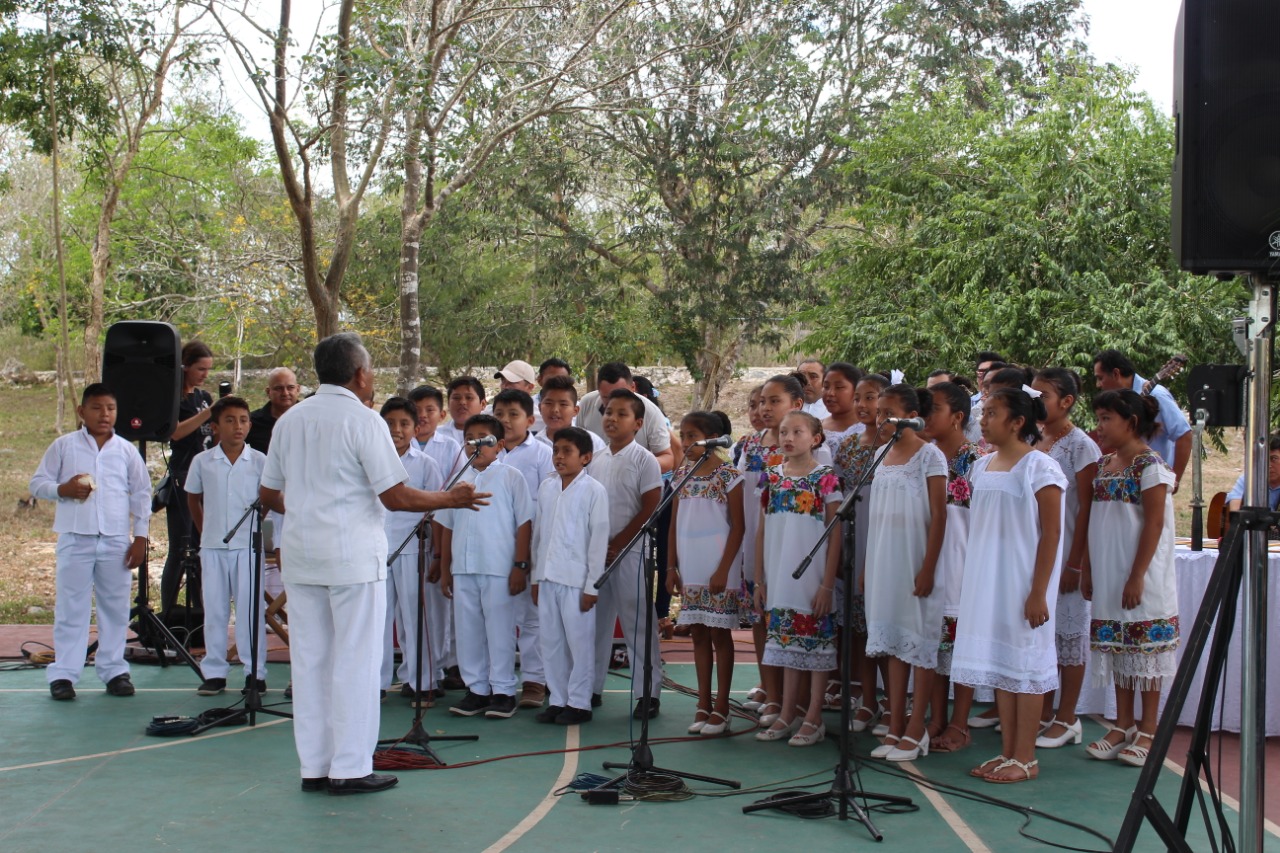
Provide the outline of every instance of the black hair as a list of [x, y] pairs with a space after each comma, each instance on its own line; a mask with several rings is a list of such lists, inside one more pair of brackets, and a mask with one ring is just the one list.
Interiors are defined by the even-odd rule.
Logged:
[[645, 417], [646, 411], [643, 400], [639, 395], [625, 388], [619, 388], [612, 391], [608, 397], [608, 401], [622, 399], [630, 401], [631, 408], [636, 418], [642, 421]]
[[584, 428], [570, 426], [557, 431], [553, 440], [553, 444], [563, 440], [571, 442], [583, 456], [593, 454], [594, 444], [590, 435]]
[[960, 386], [949, 381], [936, 384], [928, 389], [930, 396], [939, 394], [951, 412], [958, 412], [962, 414], [961, 428], [968, 426], [971, 419], [972, 403], [970, 394]]
[[732, 431], [731, 424], [727, 415], [721, 411], [712, 411], [698, 410], [687, 413], [681, 420], [681, 425], [690, 424], [706, 437], [712, 437], [730, 435]]
[[764, 385], [773, 384], [779, 384], [792, 400], [796, 400], [803, 399], [803, 390], [805, 383], [804, 378], [799, 378], [793, 373], [779, 374], [772, 377], [765, 381]]
[[847, 362], [834, 362], [825, 368], [824, 377], [834, 372], [839, 374], [851, 383], [855, 387], [865, 374], [861, 369]]
[[798, 381], [802, 388], [808, 387], [809, 378], [804, 374], [798, 370], [790, 372], [787, 374]]
[[1006, 360], [999, 353], [992, 351], [980, 351], [975, 356], [974, 363], [976, 368], [984, 362], [1003, 362]]
[[1093, 411], [1111, 411], [1125, 420], [1132, 421], [1136, 435], [1145, 440], [1154, 435], [1159, 427], [1156, 419], [1159, 413], [1159, 404], [1153, 395], [1145, 396], [1130, 389], [1121, 389], [1101, 392], [1093, 399]]
[[571, 393], [575, 406], [578, 402], [578, 395], [576, 387], [573, 381], [570, 377], [557, 375], [548, 378], [542, 387], [542, 391], [543, 395], [552, 391], [567, 391]]
[[249, 404], [244, 398], [234, 395], [228, 395], [217, 399], [212, 405], [210, 411], [210, 421], [214, 422], [218, 421], [224, 412], [229, 409], [241, 409], [247, 412], [252, 412]]
[[539, 377], [550, 368], [562, 368], [568, 372], [571, 377], [572, 373], [572, 368], [570, 364], [563, 359], [556, 357], [552, 357], [543, 361], [538, 368], [538, 375]]
[[183, 367], [190, 367], [197, 361], [203, 358], [212, 358], [213, 356], [211, 349], [207, 344], [199, 340], [193, 340], [188, 342], [182, 347], [181, 354], [181, 362]]
[[402, 412], [408, 415], [416, 424], [418, 416], [416, 406], [412, 399], [396, 396], [391, 396], [384, 402], [379, 411], [380, 416], [384, 418], [389, 414], [395, 412]]
[[930, 372], [929, 372], [926, 378], [931, 379], [939, 377], [946, 377], [946, 381], [950, 381], [953, 374], [951, 371], [944, 369], [936, 369]]
[[81, 402], [82, 406], [86, 404], [90, 398], [99, 397], [108, 397], [115, 400], [116, 396], [113, 390], [106, 383], [100, 382], [96, 382], [90, 384], [85, 387], [82, 393]]
[[530, 394], [524, 390], [511, 388], [500, 391], [493, 399], [492, 403], [494, 408], [499, 404], [508, 404], [513, 403], [517, 404], [522, 408], [526, 415], [532, 417], [534, 413], [534, 407], [533, 400]]
[[1002, 400], [1011, 417], [1022, 417], [1023, 425], [1019, 431], [1019, 438], [1030, 443], [1038, 442], [1043, 437], [1037, 422], [1047, 419], [1047, 411], [1040, 397], [1034, 397], [1020, 388], [1003, 387], [991, 392], [990, 400]]
[[430, 385], [422, 385], [413, 389], [410, 393], [408, 399], [416, 404], [429, 399], [434, 400], [442, 411], [445, 407], [445, 401], [443, 393], [437, 387]]
[[1268, 443], [1269, 451], [1273, 451], [1280, 450], [1280, 434], [1272, 434], [1269, 438]]
[[603, 382], [614, 383], [624, 381], [628, 382], [632, 381], [632, 373], [626, 364], [621, 362], [610, 362], [601, 366], [597, 372], [597, 383]]
[[872, 372], [867, 372], [861, 379], [859, 383], [865, 382], [869, 382], [879, 387], [881, 391], [887, 388], [892, 384], [888, 377], [880, 373]]
[[482, 426], [488, 428], [497, 439], [502, 440], [505, 438], [505, 430], [501, 422], [497, 418], [490, 414], [481, 413], [469, 417], [464, 423], [463, 432], [474, 426]]
[[990, 371], [987, 375], [987, 382], [990, 387], [1000, 386], [1020, 389], [1024, 385], [1030, 386], [1036, 376], [1032, 368], [1009, 365]]
[[446, 388], [446, 397], [451, 397], [454, 391], [463, 387], [469, 387], [473, 389], [481, 402], [485, 401], [486, 397], [484, 386], [477, 378], [470, 376], [460, 376], [450, 381]]
[[950, 382], [959, 386], [967, 390], [972, 395], [977, 391], [973, 380], [966, 376], [958, 374], [951, 374]]
[[651, 381], [647, 377], [636, 375], [631, 377], [637, 394], [648, 399], [653, 403], [661, 410], [665, 412], [659, 399], [659, 393]]
[[894, 397], [899, 401], [905, 410], [909, 412], [913, 411], [922, 418], [927, 418], [932, 411], [932, 396], [924, 391], [928, 389], [917, 388], [905, 383], [901, 383], [888, 386], [882, 391], [881, 395]]
[[1115, 349], [1104, 349], [1096, 354], [1093, 358], [1092, 364], [1101, 366], [1104, 372], [1108, 373], [1117, 370], [1123, 378], [1131, 378], [1136, 374], [1136, 369], [1132, 361], [1120, 351]]
[[371, 368], [371, 361], [359, 335], [353, 332], [342, 332], [327, 337], [318, 343], [314, 352], [314, 364], [318, 380], [322, 384], [343, 386], [351, 382], [359, 368]]
[[1060, 367], [1052, 367], [1042, 369], [1036, 373], [1036, 378], [1053, 386], [1060, 397], [1065, 397], [1069, 396], [1073, 398], [1073, 405], [1080, 395], [1081, 381], [1079, 376], [1071, 369]]

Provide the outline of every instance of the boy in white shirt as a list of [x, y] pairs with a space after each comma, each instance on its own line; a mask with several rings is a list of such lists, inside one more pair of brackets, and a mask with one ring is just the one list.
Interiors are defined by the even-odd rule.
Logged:
[[[509, 388], [498, 393], [493, 400], [493, 415], [503, 424], [504, 436], [498, 460], [515, 468], [523, 474], [536, 507], [540, 485], [545, 479], [555, 475], [551, 451], [544, 442], [538, 442], [530, 431], [534, 422], [534, 410], [532, 397], [524, 390]], [[539, 640], [539, 610], [527, 585], [516, 604], [517, 613], [518, 643], [522, 684], [518, 703], [520, 708], [538, 708], [542, 706], [547, 693]]]
[[[541, 442], [550, 450], [553, 445], [554, 438], [561, 429], [574, 425], [580, 410], [577, 390], [571, 378], [567, 376], [554, 375], [549, 377], [543, 385], [539, 400], [539, 409], [546, 428], [535, 436], [535, 440]], [[593, 443], [593, 456], [606, 448], [607, 444], [596, 434], [588, 431]]]
[[488, 505], [475, 512], [443, 511], [436, 516], [442, 528], [441, 592], [453, 600], [459, 668], [468, 690], [464, 698], [448, 710], [458, 716], [472, 716], [482, 713], [489, 718], [510, 718], [516, 710], [515, 634], [516, 616], [515, 604], [528, 582], [533, 505], [524, 476], [514, 468], [496, 460], [504, 432], [502, 424], [491, 415], [473, 415], [464, 425], [464, 440], [476, 441], [474, 465], [462, 475], [463, 481], [472, 482], [478, 490], [493, 493]]
[[460, 468], [464, 461], [459, 442], [443, 434], [439, 428], [445, 415], [444, 396], [438, 388], [430, 385], [421, 385], [410, 391], [409, 398], [415, 405], [418, 417], [414, 439], [416, 448], [431, 457], [446, 481]]
[[33, 498], [56, 502], [53, 530], [57, 532], [54, 642], [55, 660], [45, 671], [51, 695], [54, 700], [71, 700], [84, 665], [90, 625], [91, 602], [96, 595], [98, 626], [98, 645], [94, 668], [111, 696], [129, 696], [135, 693], [124, 654], [133, 568], [140, 566], [146, 555], [152, 486], [139, 450], [113, 433], [117, 410], [115, 395], [103, 382], [87, 385], [76, 411], [83, 428], [55, 439], [44, 455], [28, 486]]
[[[231, 602], [235, 601], [235, 640], [238, 653], [244, 663], [245, 693], [254, 678], [259, 692], [266, 690], [266, 640], [263, 604], [259, 604], [257, 625], [253, 625], [253, 560], [251, 526], [256, 520], [245, 520], [229, 543], [222, 541], [257, 499], [266, 456], [245, 443], [252, 424], [250, 407], [245, 400], [234, 395], [218, 399], [211, 408], [210, 418], [218, 444], [192, 458], [185, 489], [191, 518], [201, 538], [205, 655], [201, 663], [203, 681], [196, 694], [209, 697], [224, 692], [230, 667], [227, 660]], [[251, 661], [250, 627], [256, 632], [256, 661]]]
[[448, 420], [439, 427], [440, 432], [462, 445], [464, 425], [470, 417], [484, 412], [486, 405], [486, 393], [483, 385], [476, 377], [462, 376], [451, 380], [446, 387], [446, 402], [448, 409]]
[[[608, 497], [610, 521], [610, 538], [607, 557], [612, 564], [621, 550], [629, 544], [657, 508], [662, 492], [662, 476], [656, 456], [634, 441], [641, 428], [646, 409], [640, 397], [627, 389], [616, 389], [608, 399], [603, 417], [603, 429], [611, 445], [592, 459], [591, 475], [605, 487]], [[643, 697], [643, 668], [645, 647], [645, 596], [641, 585], [642, 559], [646, 543], [640, 542], [629, 551], [601, 589], [596, 620], [596, 670], [594, 675], [593, 706], [601, 704], [603, 687], [611, 654], [615, 617], [621, 624], [632, 670], [632, 695], [636, 702], [633, 716], [638, 719], [651, 718], [658, 714], [660, 703], [658, 696], [662, 677], [660, 662], [653, 660], [650, 700], [646, 703]], [[659, 646], [655, 625], [650, 632], [651, 648], [656, 658]]]
[[550, 705], [535, 717], [539, 722], [569, 725], [592, 720], [591, 701], [594, 684], [596, 624], [594, 606], [598, 598], [594, 585], [604, 572], [609, 535], [608, 497], [604, 487], [582, 470], [591, 461], [593, 444], [586, 430], [569, 426], [558, 431], [553, 458], [557, 474], [541, 482], [533, 542], [534, 565], [532, 594], [540, 613], [542, 656], [550, 694]]
[[[411, 535], [423, 517], [421, 513], [386, 511], [383, 526], [390, 555], [408, 538], [408, 542], [388, 569], [386, 589], [386, 617], [384, 633], [384, 653], [381, 671], [380, 697], [384, 699], [394, 676], [394, 641], [397, 629], [402, 656], [398, 677], [402, 683], [401, 696], [410, 700], [415, 706], [432, 707], [438, 672], [433, 667], [436, 648], [430, 648], [431, 655], [421, 663], [424, 686], [417, 683], [419, 649], [417, 644], [419, 612], [418, 603], [418, 569], [419, 539]], [[393, 444], [408, 475], [407, 486], [424, 491], [441, 491], [443, 480], [434, 460], [413, 446], [419, 411], [411, 400], [392, 396], [382, 406], [379, 413], [387, 424]], [[429, 565], [434, 549], [432, 536], [439, 537], [439, 531], [432, 523], [427, 536], [425, 557]], [[424, 623], [424, 642], [431, 638]]]

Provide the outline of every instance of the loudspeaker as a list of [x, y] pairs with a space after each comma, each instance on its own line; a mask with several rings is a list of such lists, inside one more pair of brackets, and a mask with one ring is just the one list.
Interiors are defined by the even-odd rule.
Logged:
[[1280, 49], [1280, 4], [1272, 0], [1183, 0], [1175, 35], [1174, 100], [1176, 146], [1172, 185], [1172, 249], [1181, 267], [1194, 273], [1257, 273], [1273, 276], [1280, 274]]
[[106, 334], [103, 357], [103, 382], [111, 388], [116, 397], [118, 412], [115, 430], [120, 437], [133, 441], [167, 441], [177, 425], [183, 378], [180, 335], [172, 324], [150, 321], [121, 321], [109, 327]]

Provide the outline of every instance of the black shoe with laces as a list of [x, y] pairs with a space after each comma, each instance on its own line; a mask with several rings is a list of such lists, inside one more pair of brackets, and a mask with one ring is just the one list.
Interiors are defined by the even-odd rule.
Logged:
[[487, 695], [480, 695], [468, 690], [462, 700], [448, 709], [450, 713], [459, 716], [473, 716], [485, 712], [491, 704], [491, 697]]
[[[267, 693], [267, 683], [262, 679], [257, 679], [256, 682], [257, 690], [260, 695]], [[250, 686], [253, 681], [253, 676], [246, 677], [245, 684], [241, 691], [242, 695], [246, 695], [249, 691]]]
[[556, 722], [558, 716], [565, 710], [564, 706], [549, 705], [535, 716], [535, 720], [540, 723], [544, 723], [551, 724]]
[[204, 696], [213, 696], [223, 693], [226, 687], [226, 678], [210, 678], [204, 680], [197, 690], [197, 695]]
[[502, 694], [494, 694], [491, 698], [490, 705], [485, 711], [486, 718], [509, 718], [515, 714], [517, 705], [517, 700], [514, 695]]
[[579, 709], [571, 707], [567, 707], [557, 716], [554, 722], [560, 725], [575, 725], [590, 722], [593, 718], [593, 712], [588, 709]]
[[135, 693], [135, 688], [128, 673], [124, 673], [116, 676], [108, 681], [106, 685], [106, 692], [110, 695], [121, 697], [133, 696]]
[[652, 719], [658, 715], [660, 710], [660, 699], [656, 698], [646, 699], [642, 698], [637, 701], [633, 714], [633, 718], [638, 719]]
[[58, 679], [50, 682], [49, 686], [51, 697], [55, 700], [61, 701], [74, 700], [76, 697], [76, 693], [73, 683], [67, 679]]

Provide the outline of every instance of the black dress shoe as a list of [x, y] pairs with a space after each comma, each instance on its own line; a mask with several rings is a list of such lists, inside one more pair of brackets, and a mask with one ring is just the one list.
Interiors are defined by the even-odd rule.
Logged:
[[51, 696], [54, 700], [63, 701], [75, 699], [76, 695], [74, 686], [70, 680], [66, 679], [60, 679], [51, 681], [49, 685]]
[[[261, 679], [256, 679], [256, 687], [259, 695], [265, 694], [267, 691], [267, 684], [265, 680]], [[254, 676], [248, 676], [245, 681], [245, 685], [241, 691], [242, 695], [247, 695], [251, 686], [255, 681]]]
[[651, 719], [659, 715], [660, 707], [660, 699], [656, 698], [647, 699], [642, 698], [637, 701], [633, 714], [633, 718], [638, 719]]
[[535, 716], [535, 720], [540, 723], [546, 723], [551, 724], [555, 723], [559, 714], [565, 710], [564, 706], [549, 705]]
[[131, 696], [135, 694], [135, 688], [128, 673], [118, 675], [107, 682], [106, 687], [106, 692], [110, 695], [122, 697]]
[[391, 775], [382, 775], [372, 773], [364, 777], [353, 779], [328, 779], [327, 791], [332, 795], [340, 795], [379, 792], [395, 786], [398, 782], [398, 778]]
[[305, 792], [317, 792], [326, 790], [330, 780], [326, 777], [313, 777], [311, 778], [303, 778], [301, 781], [301, 790]]
[[598, 693], [593, 693], [591, 699], [591, 707], [594, 708], [601, 707], [603, 704], [603, 699], [602, 694]]

